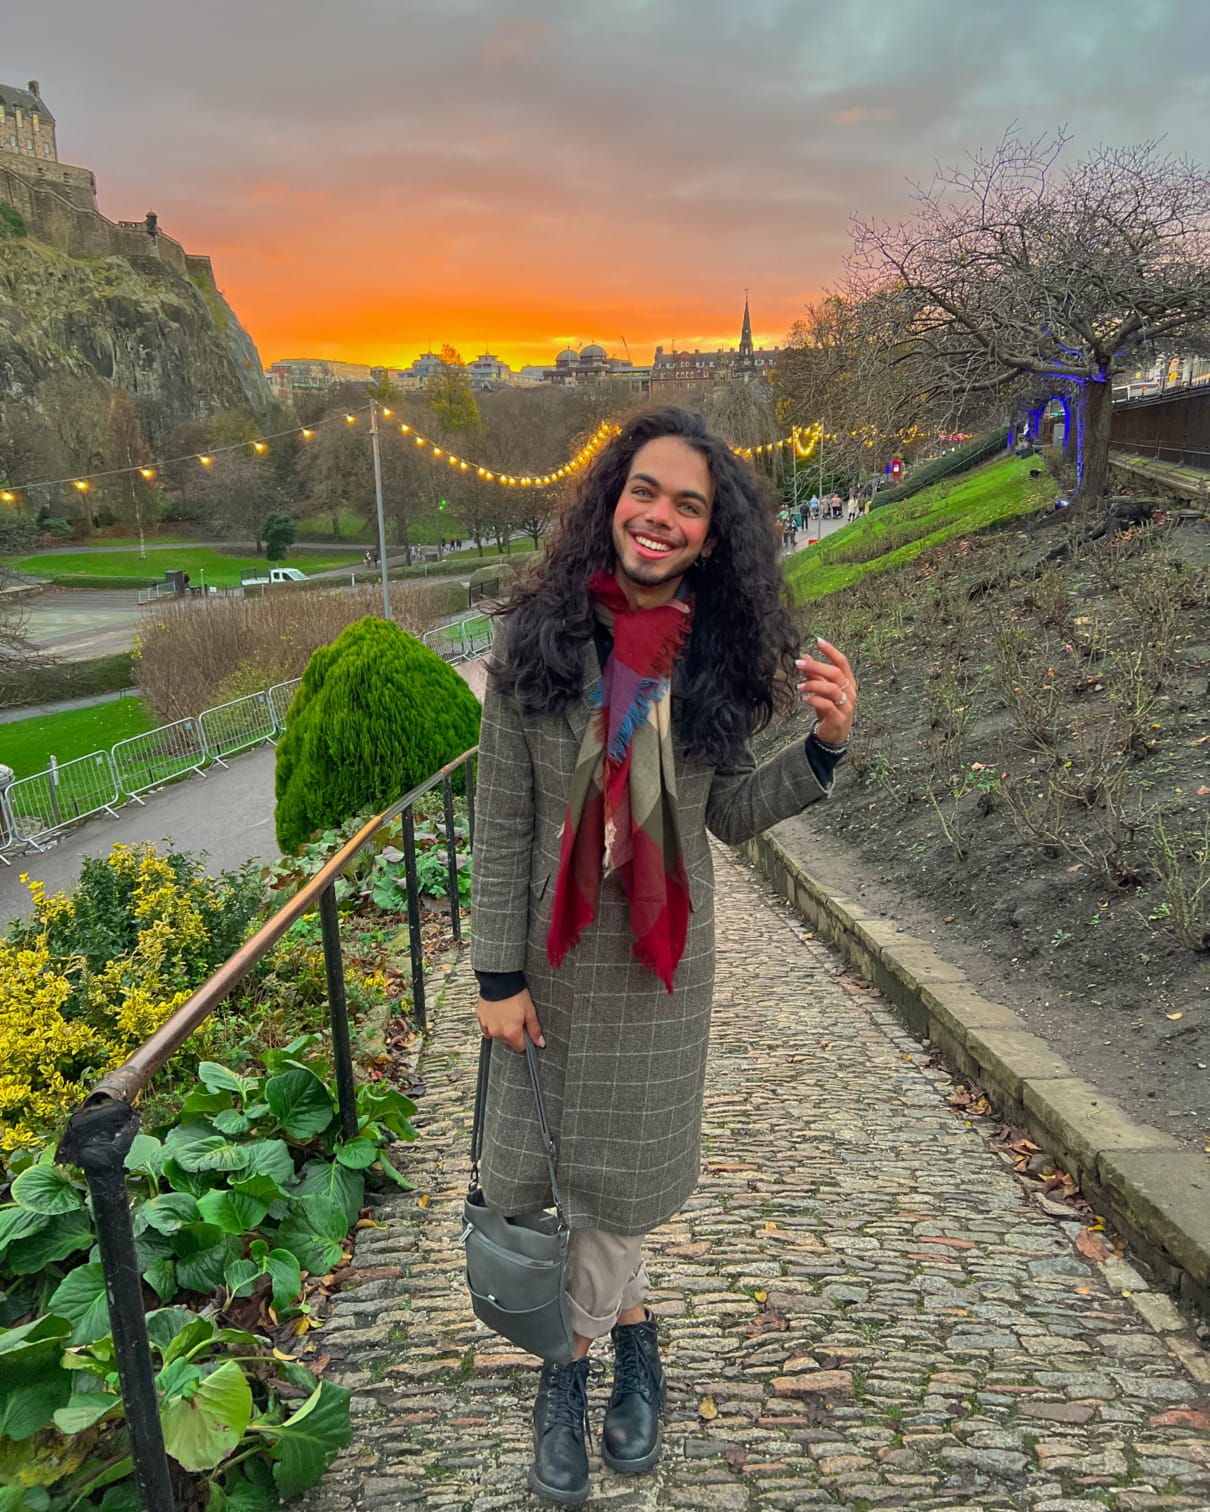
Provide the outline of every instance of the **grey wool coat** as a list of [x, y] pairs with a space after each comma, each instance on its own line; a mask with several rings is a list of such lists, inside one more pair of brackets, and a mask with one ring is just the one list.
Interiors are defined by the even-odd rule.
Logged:
[[[693, 1192], [699, 1176], [702, 1107], [714, 976], [713, 870], [706, 830], [728, 844], [748, 839], [825, 795], [799, 742], [757, 768], [749, 755], [729, 766], [715, 766], [676, 751], [677, 804], [692, 905], [687, 940], [670, 995], [657, 977], [635, 960], [626, 899], [615, 876], [603, 876], [597, 916], [557, 971], [548, 962], [546, 947], [569, 787], [590, 712], [587, 694], [601, 677], [592, 641], [584, 647], [584, 696], [558, 715], [523, 716], [513, 695], [502, 695], [489, 677], [481, 726], [473, 876], [472, 965], [479, 971], [525, 971], [546, 1045], [539, 1053], [543, 1094], [556, 1145], [558, 1180], [570, 1224], [630, 1235], [645, 1233], [671, 1218]], [[492, 1048], [481, 1179], [488, 1204], [509, 1214], [532, 1210], [549, 1203], [549, 1181], [524, 1057], [497, 1041]], [[506, 655], [506, 622], [497, 621], [493, 660]]]

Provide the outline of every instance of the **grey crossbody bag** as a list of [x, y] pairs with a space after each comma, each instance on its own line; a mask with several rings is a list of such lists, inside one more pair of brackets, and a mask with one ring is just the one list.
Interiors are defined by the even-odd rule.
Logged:
[[554, 1208], [508, 1216], [487, 1206], [478, 1176], [493, 1041], [485, 1038], [481, 1045], [471, 1142], [471, 1175], [463, 1211], [467, 1283], [474, 1312], [487, 1327], [548, 1363], [568, 1364], [573, 1357], [573, 1334], [568, 1320], [564, 1291], [564, 1274], [569, 1230], [558, 1187], [555, 1168], [555, 1148], [547, 1121], [533, 1043], [525, 1033], [525, 1053], [536, 1104], [539, 1128], [548, 1166]]

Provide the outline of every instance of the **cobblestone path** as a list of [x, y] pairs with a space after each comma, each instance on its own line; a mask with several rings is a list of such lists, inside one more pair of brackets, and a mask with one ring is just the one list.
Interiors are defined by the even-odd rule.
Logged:
[[[951, 1115], [943, 1097], [948, 1083], [878, 1001], [838, 976], [838, 960], [731, 857], [717, 853], [719, 966], [701, 1187], [684, 1214], [654, 1237], [647, 1254], [670, 1380], [664, 1459], [649, 1477], [620, 1478], [594, 1460], [592, 1502], [637, 1509], [874, 1508], [1140, 1512], [1152, 1508], [1210, 1509], [1210, 1368], [1179, 1313], [1120, 1259], [1092, 1266], [1073, 1247], [1079, 1225], [1045, 1214], [979, 1132]], [[354, 1387], [355, 1443], [305, 1504], [309, 1512], [349, 1508], [502, 1509], [540, 1506], [523, 1488], [536, 1367], [478, 1328], [465, 1303], [458, 1240], [477, 1042], [473, 980], [464, 959], [452, 974], [423, 1066], [422, 1139], [409, 1153], [419, 1192], [382, 1202], [383, 1229], [364, 1230], [356, 1255], [363, 1283], [341, 1295], [316, 1345], [332, 1355], [328, 1376]], [[591, 1394], [597, 1438], [608, 1385]]]

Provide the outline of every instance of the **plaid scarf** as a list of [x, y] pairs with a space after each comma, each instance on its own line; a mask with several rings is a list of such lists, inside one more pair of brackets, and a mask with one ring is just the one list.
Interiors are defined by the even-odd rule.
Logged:
[[596, 916], [602, 871], [616, 871], [629, 902], [635, 956], [662, 979], [669, 992], [686, 940], [690, 897], [677, 816], [669, 692], [673, 667], [690, 631], [692, 599], [676, 599], [655, 609], [632, 609], [613, 576], [601, 571], [588, 584], [598, 619], [612, 630], [614, 645], [597, 690], [591, 696], [594, 706], [577, 759], [561, 839], [561, 853], [547, 947], [550, 961], [557, 968]]

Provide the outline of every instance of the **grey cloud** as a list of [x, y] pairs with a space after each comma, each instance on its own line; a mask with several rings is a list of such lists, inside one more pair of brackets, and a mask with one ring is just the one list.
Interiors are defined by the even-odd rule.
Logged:
[[635, 273], [663, 256], [686, 289], [704, 291], [737, 279], [799, 294], [837, 276], [851, 213], [896, 215], [906, 206], [905, 176], [929, 178], [933, 163], [997, 138], [1011, 119], [1039, 132], [1068, 121], [1080, 147], [1168, 132], [1172, 147], [1205, 150], [1210, 114], [1202, 79], [1210, 36], [1210, 7], [1201, 0], [1024, 0], [1010, 8], [990, 0], [451, 0], [111, 0], [60, 0], [5, 19], [5, 68], [18, 83], [36, 75], [58, 120], [64, 155], [96, 166], [113, 213], [139, 213], [152, 202], [205, 227], [210, 245], [272, 239], [275, 217], [310, 213], [329, 230], [355, 217], [366, 245], [378, 251], [374, 219], [388, 216], [398, 261], [423, 268], [426, 225], [448, 237], [449, 276], [489, 276], [490, 259], [540, 280], [534, 259], [601, 261], [602, 243], [616, 253], [603, 281], [639, 295]]

